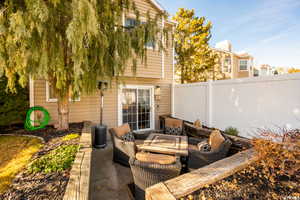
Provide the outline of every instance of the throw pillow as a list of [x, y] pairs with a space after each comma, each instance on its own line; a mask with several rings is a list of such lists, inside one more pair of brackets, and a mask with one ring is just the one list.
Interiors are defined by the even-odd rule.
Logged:
[[224, 138], [219, 130], [214, 130], [211, 134], [209, 139], [209, 143], [213, 151], [214, 150], [218, 150], [225, 141], [225, 138]]
[[200, 151], [205, 152], [209, 152], [211, 149], [211, 147], [206, 141], [204, 142], [197, 143], [199, 144], [197, 145], [199, 150]]
[[166, 134], [173, 135], [181, 135], [182, 131], [182, 128], [180, 127], [166, 127]]
[[130, 132], [131, 132], [131, 130], [129, 124], [124, 124], [124, 125], [114, 128], [113, 129], [116, 135], [121, 138], [121, 137]]
[[122, 136], [121, 137], [122, 140], [128, 142], [134, 142], [135, 140], [133, 132], [128, 132], [128, 133]]
[[193, 125], [198, 128], [202, 128], [202, 124], [200, 120], [196, 120]]

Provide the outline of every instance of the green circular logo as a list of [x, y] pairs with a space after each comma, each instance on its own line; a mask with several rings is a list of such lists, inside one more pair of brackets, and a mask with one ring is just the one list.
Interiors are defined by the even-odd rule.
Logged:
[[[48, 124], [50, 120], [50, 116], [48, 111], [44, 108], [39, 106], [37, 106], [29, 109], [26, 115], [25, 128], [27, 130], [32, 131], [41, 129], [45, 128]], [[34, 120], [31, 119], [32, 112], [34, 115]]]

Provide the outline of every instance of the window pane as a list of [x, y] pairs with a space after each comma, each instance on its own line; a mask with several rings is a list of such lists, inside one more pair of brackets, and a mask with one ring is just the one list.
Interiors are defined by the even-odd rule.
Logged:
[[132, 18], [126, 18], [125, 23], [125, 27], [131, 27], [132, 28], [138, 25], [137, 20]]
[[149, 48], [153, 48], [154, 50], [155, 46], [155, 42], [154, 41], [150, 41], [148, 42], [147, 42], [145, 46]]
[[139, 124], [138, 122], [139, 127], [137, 128], [142, 129], [147, 129], [151, 128], [150, 125], [150, 117], [151, 113], [150, 108], [150, 90], [148, 89], [139, 89], [138, 92], [138, 97], [139, 111], [138, 109], [139, 117]]
[[240, 60], [240, 70], [247, 70], [248, 68], [248, 61], [246, 60]]
[[123, 117], [123, 123], [129, 123], [130, 126], [132, 130], [137, 130], [137, 107], [136, 109], [137, 103], [136, 104], [137, 98], [137, 93], [136, 89], [123, 89], [122, 94], [122, 103], [123, 111], [122, 109]]
[[57, 95], [55, 94], [54, 89], [51, 84], [52, 83], [48, 82], [48, 91], [49, 95], [48, 93], [49, 97], [50, 100], [57, 99]]

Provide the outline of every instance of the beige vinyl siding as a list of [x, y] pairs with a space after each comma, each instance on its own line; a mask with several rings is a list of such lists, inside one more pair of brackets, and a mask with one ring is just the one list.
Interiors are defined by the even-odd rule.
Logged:
[[[86, 120], [92, 121], [96, 121], [98, 118], [100, 110], [98, 105], [100, 100], [97, 94], [93, 96], [82, 96], [80, 97], [80, 101], [76, 102], [70, 102], [70, 112], [69, 116], [70, 118], [70, 122], [80, 122]], [[35, 106], [42, 106], [46, 108], [49, 112], [51, 117], [51, 122], [52, 124], [57, 122], [58, 116], [57, 107], [57, 103], [55, 102], [47, 102], [46, 95], [46, 81], [42, 80], [38, 80], [34, 81], [34, 97], [35, 95], [34, 103], [35, 101]]]
[[[161, 86], [161, 96], [159, 101], [155, 101], [155, 124], [157, 129], [159, 125], [158, 120], [159, 115], [171, 114], [171, 88], [173, 76], [173, 48], [171, 38], [171, 32], [169, 44], [170, 43], [165, 54], [164, 65], [164, 77], [162, 77], [162, 52], [154, 51], [149, 49], [147, 53], [147, 67], [139, 62], [136, 77], [133, 77], [130, 67], [127, 67], [122, 83], [129, 85], [138, 85]], [[100, 109], [100, 98], [98, 93], [90, 96], [82, 94], [79, 102], [70, 102], [70, 111], [69, 115], [71, 124], [73, 122], [91, 121], [95, 123], [99, 123]], [[114, 83], [110, 89], [104, 93], [105, 97], [104, 100], [104, 110], [103, 117], [104, 123], [110, 127], [114, 127], [118, 125], [118, 86]], [[39, 105], [45, 107], [49, 112], [51, 116], [51, 124], [56, 124], [58, 119], [57, 110], [57, 103], [46, 102], [46, 81], [42, 80], [34, 80], [34, 97], [33, 101], [35, 106]], [[145, 13], [149, 10], [153, 16], [160, 11], [147, 0], [135, 0], [137, 8], [143, 13]]]
[[[100, 101], [99, 94], [89, 95], [90, 96], [82, 95], [79, 102], [70, 102], [70, 111], [69, 115], [71, 124], [73, 122], [91, 121], [95, 123], [99, 123], [100, 109]], [[124, 84], [133, 85], [140, 85], [161, 86], [161, 98], [159, 101], [155, 101], [155, 119], [156, 128], [158, 128], [158, 118], [160, 115], [169, 114], [171, 113], [171, 84], [165, 83], [159, 80], [153, 79], [129, 78], [124, 80]], [[116, 84], [113, 84], [111, 88], [104, 93], [104, 110], [103, 117], [104, 123], [110, 127], [114, 127], [118, 125], [118, 88]], [[46, 81], [40, 80], [34, 81], [35, 89], [35, 106], [39, 105], [45, 107], [49, 111], [51, 118], [51, 124], [56, 124], [58, 119], [57, 110], [57, 102], [46, 102]]]
[[[174, 52], [174, 48], [172, 38], [172, 34], [170, 31], [168, 41], [168, 45], [166, 46], [167, 50], [165, 53], [165, 57], [164, 61], [165, 63], [164, 68], [164, 80], [167, 82], [172, 83], [173, 77], [173, 65], [174, 59], [173, 61]], [[171, 30], [173, 28], [169, 26], [171, 25], [168, 25]]]
[[[150, 78], [161, 78], [162, 76], [162, 70], [161, 72], [162, 64], [162, 52], [157, 49], [152, 50], [154, 49], [149, 48], [147, 51], [147, 63], [143, 62], [142, 64], [141, 60], [138, 60], [136, 72], [135, 76], [137, 77]], [[148, 11], [150, 12], [150, 15], [153, 19], [159, 12], [159, 10], [154, 7], [154, 5], [147, 0], [134, 0], [135, 3], [138, 10], [140, 11], [141, 15], [141, 21], [143, 17], [145, 18]], [[127, 67], [125, 71], [124, 76], [133, 77], [134, 75], [131, 68], [132, 64], [133, 63], [128, 63], [130, 67]], [[127, 17], [131, 17], [134, 13], [125, 13], [125, 18]], [[161, 27], [162, 27], [162, 22], [160, 19], [158, 22]]]
[[246, 71], [240, 71], [239, 60], [242, 59], [250, 59], [250, 57], [239, 57], [235, 56], [234, 58], [235, 62], [235, 73], [234, 78], [241, 78], [250, 77], [250, 69], [249, 69]]

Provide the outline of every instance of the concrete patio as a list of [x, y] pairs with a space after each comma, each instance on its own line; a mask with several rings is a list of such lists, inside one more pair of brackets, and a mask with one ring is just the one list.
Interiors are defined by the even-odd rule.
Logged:
[[108, 146], [104, 149], [94, 149], [93, 152], [91, 169], [91, 183], [90, 192], [91, 198], [89, 199], [96, 200], [108, 199], [111, 200], [130, 200], [129, 190], [126, 184], [132, 183], [133, 181], [130, 168], [127, 168], [120, 165], [112, 162], [112, 152], [113, 150], [111, 141], [108, 141]]

